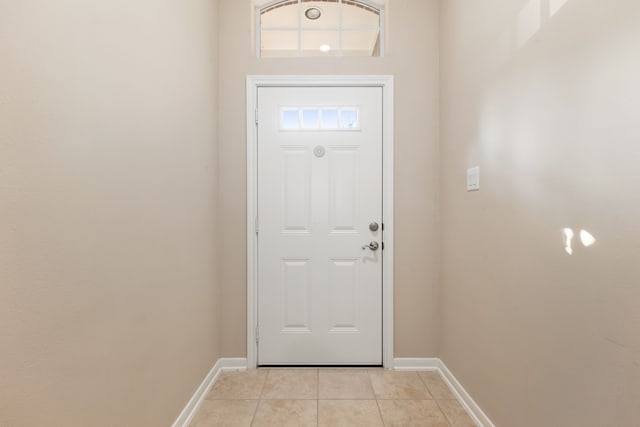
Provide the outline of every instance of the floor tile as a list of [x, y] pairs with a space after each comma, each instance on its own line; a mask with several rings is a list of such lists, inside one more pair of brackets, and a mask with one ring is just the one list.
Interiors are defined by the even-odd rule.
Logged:
[[284, 427], [317, 427], [317, 400], [261, 400], [255, 415], [253, 422], [252, 427], [269, 427], [273, 426]]
[[319, 399], [375, 399], [368, 373], [365, 369], [350, 369], [322, 370], [319, 371]]
[[318, 377], [318, 373], [317, 369], [270, 369], [263, 389], [262, 396], [263, 399], [317, 399]]
[[395, 371], [383, 370], [385, 371], [374, 370], [368, 371], [372, 386], [377, 399], [389, 399], [393, 400], [404, 399], [422, 400], [433, 399], [427, 388], [419, 377], [417, 372]]
[[379, 400], [378, 402], [385, 427], [449, 427], [447, 420], [435, 401], [431, 400]]
[[455, 395], [444, 381], [440, 373], [436, 371], [420, 371], [419, 375], [426, 385], [432, 395], [434, 399], [456, 399]]
[[190, 424], [190, 427], [250, 427], [258, 401], [256, 400], [204, 400], [198, 412]]
[[475, 427], [475, 423], [449, 388], [439, 372], [433, 371], [410, 372], [375, 369], [328, 368], [324, 369], [283, 368], [279, 369], [262, 369], [239, 372], [225, 372], [220, 374], [190, 425], [194, 427], [221, 426], [237, 427], [246, 426], [303, 426], [419, 427]]
[[267, 376], [268, 370], [251, 369], [253, 370], [226, 372], [222, 372], [217, 379], [214, 385], [208, 395], [206, 399], [259, 399], [260, 395]]
[[318, 426], [323, 427], [383, 427], [383, 424], [376, 400], [320, 400], [318, 403]]
[[457, 400], [439, 400], [437, 402], [443, 412], [446, 416], [452, 427], [476, 427], [476, 424]]

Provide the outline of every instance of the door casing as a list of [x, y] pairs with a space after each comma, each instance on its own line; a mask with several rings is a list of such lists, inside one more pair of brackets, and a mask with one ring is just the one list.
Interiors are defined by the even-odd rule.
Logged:
[[252, 369], [257, 367], [257, 348], [256, 337], [258, 313], [257, 288], [257, 257], [258, 243], [256, 231], [257, 203], [257, 119], [257, 92], [260, 87], [381, 87], [383, 92], [383, 202], [384, 248], [382, 271], [383, 309], [382, 318], [383, 366], [388, 369], [393, 369], [394, 352], [393, 345], [393, 287], [394, 232], [393, 201], [394, 152], [393, 129], [393, 75], [295, 75], [265, 76], [255, 75], [247, 77], [247, 200], [247, 367]]

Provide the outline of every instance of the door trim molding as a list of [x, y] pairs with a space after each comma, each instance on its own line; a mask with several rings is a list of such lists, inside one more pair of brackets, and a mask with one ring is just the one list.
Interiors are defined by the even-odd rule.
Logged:
[[383, 323], [382, 327], [383, 341], [383, 366], [388, 369], [394, 369], [393, 307], [394, 283], [394, 215], [394, 140], [393, 121], [394, 79], [389, 75], [317, 75], [313, 76], [291, 75], [251, 75], [246, 78], [247, 108], [247, 136], [246, 143], [247, 165], [247, 339], [247, 368], [257, 368], [256, 328], [258, 316], [257, 283], [257, 239], [255, 231], [255, 220], [257, 212], [257, 128], [256, 120], [258, 87], [381, 87], [383, 92], [383, 217], [384, 227], [383, 238], [384, 246], [382, 288], [383, 286]]

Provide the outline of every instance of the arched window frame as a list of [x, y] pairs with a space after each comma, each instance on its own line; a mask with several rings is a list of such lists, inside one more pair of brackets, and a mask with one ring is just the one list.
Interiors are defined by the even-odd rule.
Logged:
[[[278, 5], [287, 3], [298, 4], [298, 26], [297, 30], [298, 44], [298, 57], [300, 57], [300, 44], [301, 32], [303, 31], [300, 20], [302, 4], [305, 0], [275, 0], [255, 8], [255, 33], [256, 57], [262, 57], [261, 40], [262, 29], [261, 26], [261, 17], [263, 12], [273, 8]], [[359, 4], [366, 8], [373, 9], [378, 13], [379, 19], [378, 27], [379, 35], [378, 57], [384, 56], [385, 52], [385, 21], [384, 8], [378, 4], [365, 0], [336, 0], [340, 5], [347, 4]], [[339, 29], [341, 39], [343, 30], [342, 20], [340, 20]], [[342, 52], [342, 41], [340, 48]]]

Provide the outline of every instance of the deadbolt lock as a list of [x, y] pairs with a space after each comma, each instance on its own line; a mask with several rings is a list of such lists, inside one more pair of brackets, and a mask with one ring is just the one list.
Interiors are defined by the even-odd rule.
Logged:
[[373, 222], [369, 224], [369, 228], [370, 230], [375, 232], [376, 231], [379, 229], [379, 224], [377, 222]]

